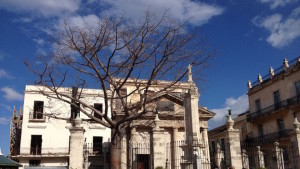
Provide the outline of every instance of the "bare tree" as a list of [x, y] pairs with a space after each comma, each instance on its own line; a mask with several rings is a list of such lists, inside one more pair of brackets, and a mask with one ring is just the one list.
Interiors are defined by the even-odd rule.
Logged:
[[[66, 24], [64, 30], [54, 35], [53, 41], [54, 51], [46, 57], [42, 57], [38, 60], [40, 64], [29, 64], [33, 62], [27, 61], [26, 63], [30, 70], [36, 74], [38, 78], [36, 84], [46, 87], [51, 93], [40, 90], [39, 92], [50, 98], [57, 99], [78, 108], [91, 119], [113, 130], [115, 136], [130, 122], [138, 118], [150, 110], [146, 108], [147, 104], [151, 102], [155, 95], [159, 95], [169, 91], [184, 78], [187, 73], [187, 65], [191, 64], [197, 71], [201, 71], [206, 65], [207, 59], [211, 57], [212, 53], [205, 44], [205, 40], [201, 37], [199, 29], [195, 28], [191, 29], [186, 23], [180, 23], [165, 14], [162, 17], [158, 18], [148, 12], [142, 20], [134, 21], [124, 18], [115, 19], [107, 18], [102, 20], [94, 26], [82, 28]], [[88, 87], [102, 89], [104, 100], [104, 108], [101, 112], [81, 99], [82, 90]], [[168, 82], [163, 88], [149, 95], [149, 87], [161, 82], [161, 80], [167, 80]], [[136, 88], [133, 92], [127, 93], [121, 93], [124, 86], [127, 82], [134, 83]], [[139, 100], [133, 104], [127, 104], [126, 99], [134, 93], [140, 94]], [[76, 92], [67, 94], [60, 91], [60, 87], [71, 86], [76, 87]], [[120, 119], [114, 118], [114, 112], [111, 117], [108, 114], [111, 108], [111, 112], [120, 111], [126, 115]], [[118, 102], [119, 110], [110, 104]], [[94, 117], [91, 112], [98, 114], [101, 118]], [[75, 103], [80, 103], [80, 107]], [[59, 118], [53, 115], [52, 117]]]

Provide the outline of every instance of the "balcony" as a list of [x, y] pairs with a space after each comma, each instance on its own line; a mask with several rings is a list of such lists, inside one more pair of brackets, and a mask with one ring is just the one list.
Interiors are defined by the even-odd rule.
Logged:
[[29, 121], [32, 122], [45, 122], [46, 118], [46, 117], [43, 112], [30, 112], [29, 115]]
[[33, 147], [29, 148], [21, 148], [20, 150], [20, 154], [14, 156], [18, 158], [19, 157], [64, 157], [69, 156], [69, 148], [65, 147], [57, 148], [44, 148], [37, 147]]
[[291, 98], [287, 99], [287, 100], [289, 106], [293, 106], [299, 104], [300, 102], [300, 95], [296, 96], [295, 96]]
[[272, 145], [275, 141], [279, 141], [286, 138], [290, 135], [293, 130], [291, 129], [285, 129], [287, 130], [283, 130], [276, 132], [272, 133], [263, 135], [264, 136], [254, 137], [252, 138], [250, 137], [245, 140], [241, 141], [242, 146], [255, 146], [267, 143], [272, 143]]
[[281, 101], [277, 103], [267, 107], [255, 112], [251, 113], [247, 115], [247, 120], [249, 121], [253, 121], [259, 118], [270, 115], [280, 110], [282, 110], [282, 109], [287, 107], [288, 105], [288, 101], [284, 100], [285, 101]]

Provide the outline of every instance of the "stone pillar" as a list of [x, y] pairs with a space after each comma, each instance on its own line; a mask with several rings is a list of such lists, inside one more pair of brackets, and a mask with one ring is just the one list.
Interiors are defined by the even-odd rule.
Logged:
[[153, 159], [154, 169], [157, 167], [161, 167], [165, 168], [166, 160], [166, 143], [164, 137], [167, 133], [165, 133], [163, 129], [159, 128], [159, 124], [160, 120], [158, 117], [158, 115], [157, 113], [154, 122], [155, 126], [152, 130], [153, 134]]
[[183, 104], [185, 111], [184, 117], [185, 123], [185, 135], [186, 145], [182, 147], [184, 151], [184, 156], [185, 162], [181, 163], [181, 167], [187, 169], [194, 168], [198, 168], [202, 166], [199, 166], [201, 155], [201, 154], [199, 146], [199, 142], [202, 136], [200, 136], [200, 132], [199, 111], [198, 102], [199, 96], [198, 89], [192, 79], [191, 65], [189, 65], [188, 70], [188, 80], [189, 86], [188, 91], [189, 92], [185, 93]]
[[248, 169], [249, 169], [249, 157], [245, 149], [243, 149], [242, 152], [242, 164], [243, 168]]
[[84, 159], [84, 155], [84, 133], [85, 131], [83, 127], [81, 127], [82, 120], [77, 115], [76, 119], [74, 119], [72, 123], [73, 123], [71, 128], [69, 129], [70, 131], [70, 148], [69, 167], [71, 169], [83, 169]]
[[178, 128], [174, 127], [173, 130], [173, 136], [171, 145], [172, 149], [172, 153], [171, 154], [172, 158], [171, 165], [174, 166], [175, 169], [175, 166], [178, 166], [177, 162], [176, 164], [177, 160], [179, 160], [181, 158], [178, 151], [179, 146], [178, 135]]
[[229, 115], [227, 121], [227, 128], [225, 140], [225, 146], [226, 164], [227, 166], [233, 168], [238, 169], [242, 169], [241, 149], [240, 144], [240, 134], [238, 129], [235, 129], [233, 128], [234, 122], [231, 117], [231, 113], [229, 110]]
[[284, 162], [283, 155], [283, 151], [280, 147], [279, 149], [279, 143], [277, 142], [274, 143], [275, 148], [276, 162], [275, 160], [276, 166], [274, 167], [278, 167], [274, 169], [284, 169]]
[[217, 142], [216, 150], [215, 159], [215, 163], [217, 168], [221, 169], [223, 167], [221, 166], [224, 159], [224, 151], [222, 151], [219, 143]]
[[264, 159], [264, 155], [260, 148], [260, 146], [257, 146], [257, 157], [256, 162], [257, 160], [256, 165], [257, 163], [258, 168], [265, 168]]
[[300, 124], [297, 119], [296, 114], [294, 114], [294, 131], [292, 135], [291, 136], [291, 148], [294, 152], [295, 157], [294, 158], [295, 163], [294, 166], [296, 169], [299, 165], [300, 167]]

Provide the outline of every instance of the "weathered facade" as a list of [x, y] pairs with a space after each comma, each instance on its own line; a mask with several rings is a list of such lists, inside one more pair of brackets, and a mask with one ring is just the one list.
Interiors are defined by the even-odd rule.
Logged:
[[[11, 131], [11, 143], [16, 145], [10, 146], [10, 157], [16, 160], [24, 166], [20, 168], [33, 168], [38, 166], [41, 168], [68, 168], [70, 164], [80, 163], [81, 168], [99, 168], [101, 167], [108, 168], [109, 162], [103, 162], [110, 150], [107, 146], [110, 142], [111, 134], [111, 130], [91, 120], [84, 114], [79, 112], [78, 117], [84, 120], [77, 126], [72, 124], [70, 120], [64, 120], [67, 119], [71, 119], [71, 106], [68, 104], [61, 101], [48, 98], [37, 91], [46, 89], [40, 86], [34, 86], [26, 85], [23, 110], [18, 119], [14, 113], [12, 120], [12, 125], [18, 124], [17, 128], [13, 127], [11, 129], [16, 131]], [[89, 89], [85, 89], [82, 94], [83, 100], [101, 109], [104, 103], [101, 90]], [[72, 88], [61, 88], [60, 91], [66, 94], [71, 94]], [[76, 158], [69, 158], [73, 153]]]
[[[215, 114], [204, 107], [199, 107], [198, 102], [199, 96], [197, 88], [190, 78], [188, 83], [179, 83], [173, 86], [167, 91], [151, 97], [152, 101], [149, 105], [148, 108], [154, 110], [143, 115], [139, 119], [135, 120], [128, 124], [126, 132], [122, 136], [120, 140], [120, 168], [155, 168], [160, 167], [172, 169], [175, 168], [193, 168], [192, 163], [198, 163], [197, 166], [204, 168], [210, 168], [210, 164], [207, 129], [208, 128], [207, 121], [212, 118]], [[158, 82], [157, 84], [150, 87], [149, 90], [154, 92], [158, 91], [168, 84], [170, 82]], [[136, 82], [129, 82], [123, 86], [126, 93], [130, 93], [135, 90]], [[137, 92], [135, 96], [134, 92], [126, 101], [132, 104], [139, 100], [139, 95]], [[115, 118], [121, 119], [124, 115], [121, 110], [115, 109]], [[190, 151], [188, 146], [193, 147]]]
[[[300, 140], [298, 119], [300, 118], [300, 59], [299, 57], [289, 62], [285, 58], [282, 66], [275, 70], [271, 67], [269, 70], [269, 74], [265, 76], [258, 75], [258, 80], [252, 84], [249, 80], [248, 84], [249, 112], [243, 113], [233, 120], [235, 121], [234, 128], [239, 129], [239, 134], [242, 160], [243, 164], [243, 168], [292, 168], [296, 169], [299, 168], [299, 146]], [[225, 125], [209, 131], [209, 136], [211, 148], [211, 157], [214, 157], [215, 165], [220, 166], [220, 159], [226, 161], [226, 138], [224, 133], [228, 130]], [[224, 164], [225, 168], [228, 163]]]

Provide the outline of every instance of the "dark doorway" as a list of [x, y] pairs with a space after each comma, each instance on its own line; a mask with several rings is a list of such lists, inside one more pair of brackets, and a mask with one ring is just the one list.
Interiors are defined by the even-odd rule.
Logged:
[[93, 137], [93, 152], [96, 153], [102, 154], [102, 137]]
[[149, 167], [150, 164], [149, 161], [150, 163], [150, 155], [148, 154], [138, 154], [137, 157], [137, 169], [150, 169], [150, 165]]
[[29, 166], [40, 166], [41, 162], [41, 160], [29, 160]]
[[42, 135], [31, 135], [31, 141], [30, 154], [33, 155], [41, 155], [42, 139]]

